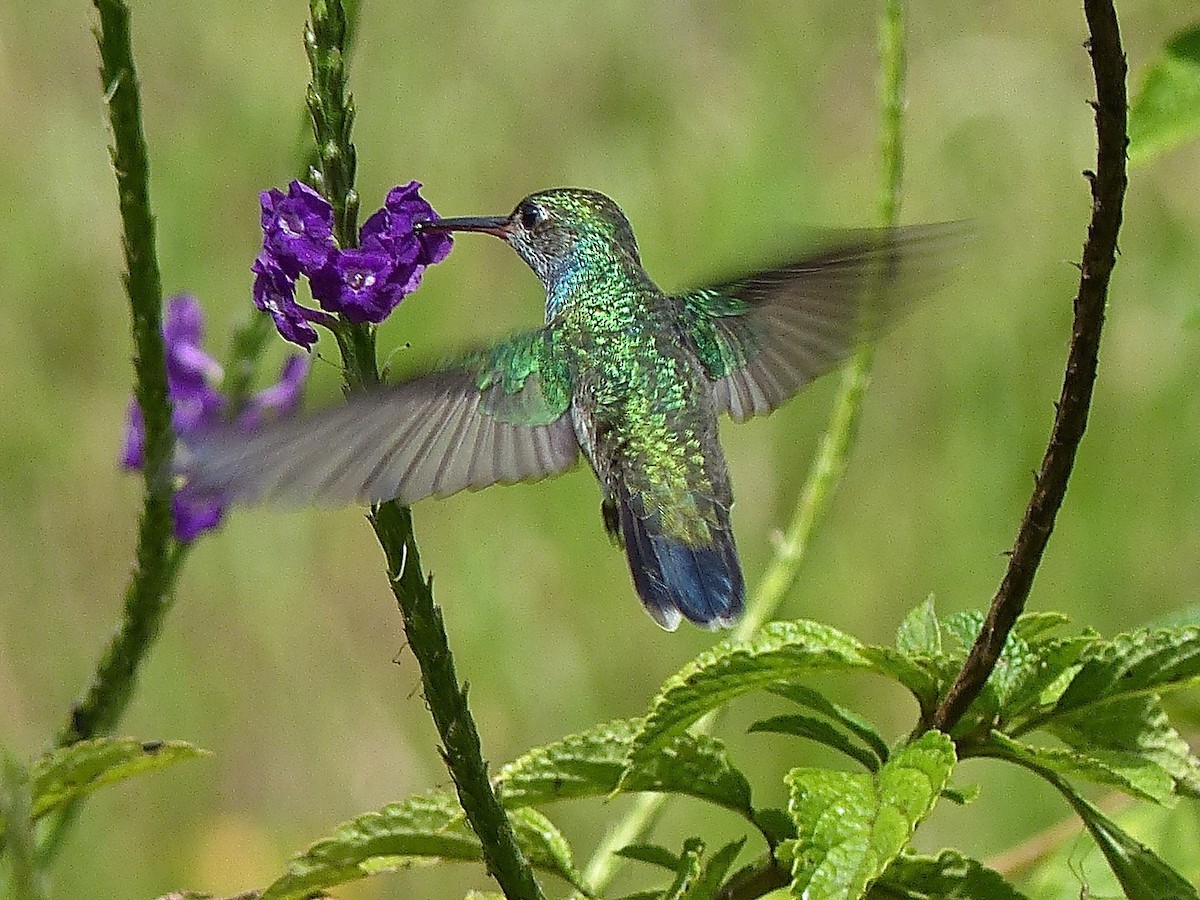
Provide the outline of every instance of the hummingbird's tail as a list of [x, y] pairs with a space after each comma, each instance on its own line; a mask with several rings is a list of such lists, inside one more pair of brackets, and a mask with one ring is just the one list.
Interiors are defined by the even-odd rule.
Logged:
[[621, 497], [618, 510], [621, 534], [636, 589], [645, 608], [660, 626], [674, 632], [683, 617], [703, 628], [729, 627], [738, 619], [744, 608], [745, 585], [726, 509], [715, 504], [716, 524], [708, 529], [713, 541], [703, 546], [692, 546], [664, 532], [658, 515], [640, 516], [634, 506], [641, 506], [628, 497]]

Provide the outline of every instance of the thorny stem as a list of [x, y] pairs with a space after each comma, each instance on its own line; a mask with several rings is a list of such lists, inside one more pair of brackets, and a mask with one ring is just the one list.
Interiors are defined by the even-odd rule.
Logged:
[[[855, 442], [875, 353], [874, 343], [863, 340], [847, 367], [818, 454], [812, 465], [791, 520], [732, 637], [732, 642], [745, 641], [774, 616], [796, 581], [810, 541], [823, 520], [842, 477]], [[878, 209], [883, 227], [896, 226], [903, 166], [903, 95], [905, 72], [905, 36], [901, 0], [885, 0], [879, 35], [881, 66], [880, 94], [882, 183]], [[584, 871], [584, 882], [599, 894], [611, 883], [621, 859], [614, 852], [643, 838], [655, 824], [666, 802], [667, 794], [646, 794], [639, 797], [633, 809], [607, 835]], [[716, 712], [702, 718], [693, 730], [706, 732], [716, 723]], [[753, 884], [765, 884], [777, 879], [770, 876]]]
[[979, 694], [997, 662], [1008, 635], [1023, 610], [1057, 515], [1065, 496], [1075, 457], [1086, 426], [1095, 378], [1109, 279], [1114, 264], [1126, 185], [1127, 110], [1125, 57], [1122, 49], [1116, 13], [1111, 0], [1083, 0], [1090, 35], [1087, 47], [1092, 63], [1097, 92], [1094, 107], [1098, 146], [1096, 173], [1086, 172], [1094, 205], [1083, 250], [1079, 290], [1074, 301], [1074, 321], [1064, 380], [1049, 442], [1003, 578], [980, 633], [953, 685], [927, 726], [949, 732]]
[[[368, 517], [386, 557], [389, 582], [402, 615], [406, 638], [421, 671], [423, 693], [442, 741], [442, 753], [467, 819], [480, 840], [487, 869], [510, 900], [542, 900], [543, 895], [517, 843], [513, 828], [490, 783], [477, 729], [467, 703], [467, 688], [459, 683], [440, 608], [433, 601], [432, 580], [423, 574], [409, 509], [394, 501], [376, 505]], [[328, 198], [335, 210], [335, 234], [341, 247], [355, 246], [357, 201], [354, 189], [355, 150], [350, 140], [354, 106], [345, 91], [343, 52], [345, 23], [341, 0], [310, 0], [311, 24], [304, 37], [314, 77], [308, 95], [319, 159], [311, 174], [316, 185]], [[335, 331], [343, 362], [345, 386], [348, 391], [370, 388], [380, 382], [373, 329], [343, 321]]]

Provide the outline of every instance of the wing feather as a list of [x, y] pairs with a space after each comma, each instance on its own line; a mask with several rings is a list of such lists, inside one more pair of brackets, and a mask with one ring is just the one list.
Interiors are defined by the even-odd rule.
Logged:
[[309, 416], [272, 422], [250, 434], [228, 427], [187, 435], [181, 468], [190, 490], [230, 502], [266, 500], [333, 504], [397, 499], [408, 505], [430, 495], [446, 496], [463, 489], [546, 477], [570, 469], [580, 454], [568, 411], [570, 394], [562, 361], [554, 355], [551, 335], [541, 330], [524, 334], [459, 363], [401, 383], [351, 396], [342, 404]]
[[684, 332], [693, 336], [696, 351], [711, 378], [714, 406], [738, 421], [771, 412], [812, 380], [833, 368], [851, 352], [863, 323], [877, 330], [894, 322], [908, 305], [946, 280], [953, 249], [961, 245], [967, 229], [962, 222], [839, 233], [824, 250], [796, 262], [675, 297]]

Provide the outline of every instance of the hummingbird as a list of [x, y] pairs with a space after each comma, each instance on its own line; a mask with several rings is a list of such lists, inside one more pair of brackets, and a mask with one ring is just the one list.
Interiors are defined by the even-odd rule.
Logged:
[[624, 550], [640, 601], [659, 626], [673, 632], [684, 619], [709, 630], [733, 625], [744, 608], [746, 588], [730, 520], [734, 494], [718, 435], [718, 418], [725, 413], [737, 422], [769, 413], [848, 355], [863, 335], [883, 327], [928, 286], [940, 245], [957, 230], [952, 224], [838, 232], [822, 248], [773, 267], [682, 293], [667, 294], [645, 273], [631, 223], [614, 201], [592, 189], [558, 188], [527, 195], [507, 216], [444, 218], [418, 223], [419, 231], [488, 233], [505, 241], [535, 273], [545, 290], [545, 324], [401, 382], [349, 396], [342, 404], [311, 415], [276, 421], [251, 434], [224, 430], [190, 439], [184, 470], [190, 485], [232, 501], [413, 503], [427, 497], [557, 475], [573, 468], [582, 452], [600, 484], [603, 527]]

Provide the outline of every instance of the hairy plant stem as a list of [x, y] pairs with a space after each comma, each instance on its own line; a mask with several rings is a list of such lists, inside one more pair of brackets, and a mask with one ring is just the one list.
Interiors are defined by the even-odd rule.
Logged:
[[[119, 0], [93, 0], [100, 16], [96, 36], [101, 59], [101, 79], [113, 140], [110, 150], [117, 186], [126, 268], [124, 282], [130, 305], [134, 351], [134, 393], [141, 410], [145, 428], [144, 495], [137, 536], [135, 565], [125, 594], [122, 619], [89, 683], [54, 741], [58, 748], [112, 732], [129, 704], [140, 667], [157, 637], [170, 606], [177, 573], [188, 548], [173, 538], [171, 506], [172, 484], [170, 475], [174, 444], [162, 332], [162, 294], [148, 186], [149, 160], [141, 120], [140, 92], [132, 50], [129, 9]], [[81, 808], [78, 799], [56, 814], [43, 830], [39, 853], [45, 863], [54, 857]]]
[[1066, 492], [1076, 454], [1086, 426], [1097, 368], [1109, 279], [1114, 265], [1126, 186], [1127, 109], [1126, 66], [1115, 10], [1111, 0], [1083, 0], [1089, 31], [1088, 51], [1091, 58], [1098, 98], [1093, 104], [1098, 143], [1096, 173], [1086, 172], [1094, 204], [1082, 255], [1080, 284], [1074, 303], [1074, 320], [1065, 374], [1048, 445], [1002, 581], [991, 604], [985, 623], [953, 685], [926, 726], [949, 732], [981, 691], [995, 666], [1008, 635], [1023, 609]]
[[[479, 838], [487, 869], [510, 900], [543, 900], [542, 892], [518, 846], [513, 828], [490, 783], [479, 736], [467, 702], [467, 687], [459, 683], [440, 608], [434, 602], [431, 579], [423, 575], [410, 509], [392, 501], [374, 506], [368, 517], [386, 557], [389, 583], [400, 611], [408, 644], [421, 671], [423, 694], [442, 741], [442, 756], [450, 772], [468, 822]], [[315, 184], [334, 206], [334, 231], [341, 247], [356, 246], [357, 199], [354, 189], [355, 150], [350, 140], [354, 106], [345, 91], [342, 44], [345, 34], [345, 16], [340, 0], [310, 0], [311, 24], [304, 36], [314, 78], [307, 95], [320, 160], [311, 173]], [[373, 327], [341, 320], [334, 331], [343, 360], [345, 390], [368, 389], [380, 383]]]
[[[812, 464], [789, 525], [777, 543], [772, 560], [752, 594], [745, 613], [730, 637], [733, 642], [745, 641], [773, 617], [798, 578], [801, 565], [812, 538], [826, 514], [844, 472], [856, 438], [875, 353], [874, 343], [863, 340], [845, 370], [818, 453]], [[884, 227], [896, 226], [903, 167], [902, 141], [905, 38], [901, 0], [885, 0], [879, 33], [881, 65], [880, 96], [882, 183], [879, 202], [879, 217]], [[607, 834], [584, 870], [584, 881], [597, 895], [607, 889], [623, 860], [614, 851], [645, 838], [663, 811], [668, 798], [665, 794], [646, 794], [639, 796], [633, 809]], [[700, 718], [692, 730], [706, 733], [717, 723], [719, 710]], [[761, 880], [750, 880], [749, 885], [773, 884], [779, 878], [769, 874]]]

